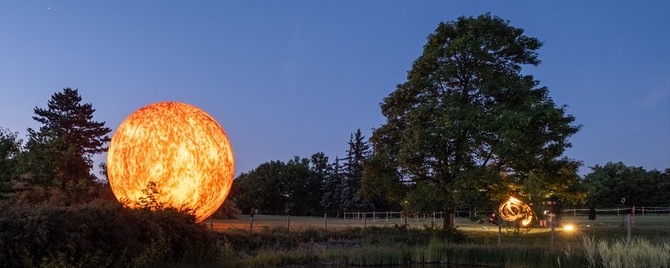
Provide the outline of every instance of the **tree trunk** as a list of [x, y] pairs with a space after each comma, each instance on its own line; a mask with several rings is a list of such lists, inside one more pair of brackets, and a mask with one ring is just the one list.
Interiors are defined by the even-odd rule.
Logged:
[[455, 228], [455, 218], [454, 209], [447, 209], [443, 218], [443, 229], [450, 229]]

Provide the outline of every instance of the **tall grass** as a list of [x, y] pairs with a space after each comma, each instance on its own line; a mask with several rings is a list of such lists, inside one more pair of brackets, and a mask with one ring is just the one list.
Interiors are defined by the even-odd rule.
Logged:
[[562, 251], [529, 245], [518, 245], [511, 244], [500, 247], [496, 245], [486, 244], [464, 243], [463, 244], [447, 242], [434, 239], [427, 246], [421, 247], [415, 247], [412, 251], [411, 263], [421, 264], [426, 263], [430, 263], [468, 265], [481, 265], [501, 267], [584, 267], [583, 255], [576, 251], [568, 249]]
[[379, 245], [375, 245], [373, 246], [366, 246], [359, 249], [350, 251], [347, 258], [347, 262], [349, 265], [360, 266], [379, 266], [400, 265], [410, 263], [409, 251], [404, 247], [395, 248]]
[[583, 245], [589, 267], [610, 267], [614, 268], [621, 267], [670, 267], [670, 243], [654, 244], [645, 239], [637, 238], [629, 242], [621, 240], [614, 241], [602, 240], [597, 241], [593, 238], [585, 237], [583, 241]]
[[318, 263], [319, 259], [318, 255], [312, 251], [301, 249], [297, 250], [279, 250], [275, 251], [269, 250], [262, 250], [257, 253], [257, 255], [252, 258], [242, 260], [236, 263], [229, 264], [229, 266], [236, 267], [280, 267], [285, 266], [306, 265]]

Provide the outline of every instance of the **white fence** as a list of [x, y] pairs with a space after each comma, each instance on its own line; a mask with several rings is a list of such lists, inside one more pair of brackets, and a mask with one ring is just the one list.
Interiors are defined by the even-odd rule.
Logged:
[[[403, 220], [405, 215], [409, 220], [430, 219], [436, 219], [443, 218], [446, 213], [442, 211], [424, 212], [407, 213], [395, 211], [357, 211], [353, 212], [344, 212], [344, 220], [365, 220], [378, 221]], [[596, 215], [620, 215], [624, 214], [645, 215], [654, 215], [665, 214], [670, 216], [670, 206], [666, 207], [647, 207], [641, 206], [639, 207], [633, 206], [631, 207], [607, 208], [596, 209]], [[465, 217], [482, 216], [487, 217], [496, 211], [454, 211], [457, 218]], [[568, 216], [588, 216], [591, 210], [587, 208], [585, 209], [564, 209], [561, 215]]]
[[[626, 214], [643, 215], [650, 214], [654, 215], [665, 214], [670, 215], [670, 207], [647, 207], [641, 206], [637, 207], [633, 206], [631, 207], [609, 208], [600, 209], [596, 209], [596, 215], [619, 215]], [[564, 209], [562, 215], [580, 216], [586, 216], [590, 213], [590, 209]]]

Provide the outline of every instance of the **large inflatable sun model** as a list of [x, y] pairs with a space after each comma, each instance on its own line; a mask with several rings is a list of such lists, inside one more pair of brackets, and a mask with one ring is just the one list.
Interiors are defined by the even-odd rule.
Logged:
[[209, 115], [202, 110], [187, 104], [175, 102], [162, 102], [146, 106], [129, 115], [117, 129], [110, 143], [107, 159], [107, 170], [110, 185], [116, 198], [128, 207], [146, 207], [151, 208], [170, 207], [191, 212], [199, 223], [213, 214], [225, 200], [232, 184], [234, 172], [234, 161], [231, 145], [223, 128]]

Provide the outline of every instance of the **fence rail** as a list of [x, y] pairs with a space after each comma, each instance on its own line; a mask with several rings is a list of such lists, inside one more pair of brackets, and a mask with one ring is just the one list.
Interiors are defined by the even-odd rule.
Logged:
[[[365, 220], [376, 221], [403, 220], [435, 219], [443, 218], [446, 212], [442, 211], [420, 212], [407, 213], [398, 211], [348, 211], [343, 213], [345, 220]], [[620, 215], [624, 214], [645, 215], [658, 215], [666, 214], [670, 217], [670, 206], [662, 207], [633, 206], [631, 207], [605, 208], [595, 209], [597, 215]], [[469, 217], [487, 216], [498, 211], [459, 211], [455, 211], [456, 218]], [[591, 209], [575, 209], [563, 209], [561, 215], [566, 216], [588, 216]]]
[[[662, 214], [666, 214], [670, 215], [670, 206], [666, 207], [655, 207], [635, 206], [630, 207], [606, 208], [600, 209], [596, 209], [596, 215], [617, 215], [626, 214], [643, 215], [650, 214], [655, 215]], [[562, 213], [564, 215], [580, 216], [584, 216], [589, 215], [590, 209], [564, 209]]]

